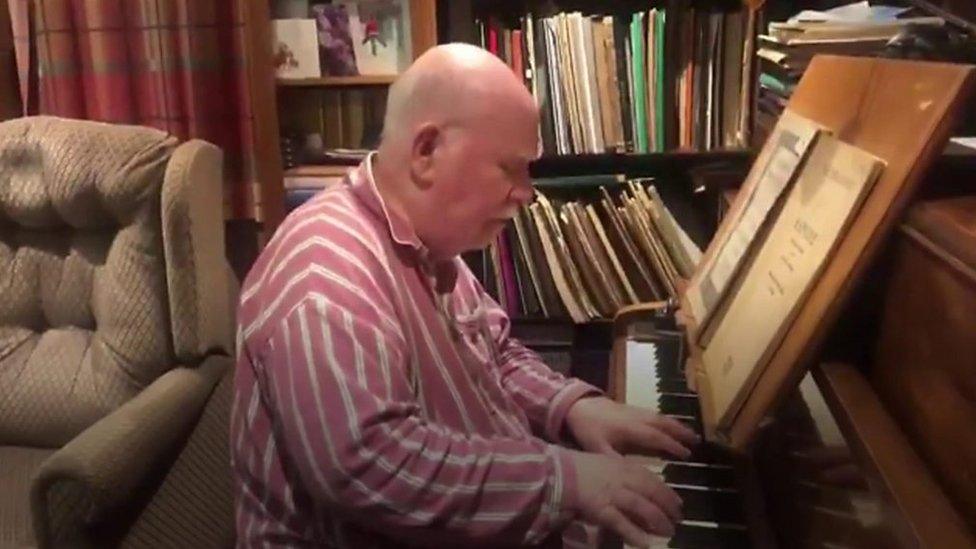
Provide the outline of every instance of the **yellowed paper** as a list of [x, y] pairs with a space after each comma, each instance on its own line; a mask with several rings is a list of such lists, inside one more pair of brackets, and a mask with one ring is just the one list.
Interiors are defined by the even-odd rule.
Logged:
[[[760, 156], [750, 173], [749, 178], [759, 178], [750, 195], [745, 197], [746, 205], [735, 219], [730, 220], [734, 227], [715, 255], [706, 263], [701, 265], [702, 273], [697, 282], [688, 288], [686, 296], [692, 315], [698, 324], [699, 334], [703, 332], [750, 249], [754, 244], [760, 228], [766, 223], [767, 217], [781, 195], [793, 182], [798, 169], [806, 158], [810, 147], [821, 130], [821, 126], [787, 109], [783, 114], [768, 139], [769, 152]], [[749, 188], [748, 181], [744, 188]]]
[[730, 299], [728, 310], [716, 326], [714, 335], [702, 355], [703, 364], [712, 386], [711, 397], [720, 426], [728, 424], [785, 333], [813, 283], [818, 277], [832, 251], [878, 175], [883, 162], [863, 151], [825, 134], [819, 137], [761, 248], [745, 272], [738, 290]]

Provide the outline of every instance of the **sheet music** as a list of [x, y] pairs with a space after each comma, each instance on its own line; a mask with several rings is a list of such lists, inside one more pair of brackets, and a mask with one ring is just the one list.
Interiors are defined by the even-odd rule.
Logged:
[[720, 424], [726, 424], [734, 414], [781, 340], [812, 286], [879, 173], [882, 162], [866, 152], [823, 133], [818, 139], [795, 185], [789, 193], [781, 212], [773, 223], [768, 237], [743, 276], [741, 284], [732, 296], [726, 313], [716, 326], [713, 338], [702, 354], [703, 365], [711, 381], [712, 399]]
[[786, 109], [768, 140], [773, 148], [761, 166], [753, 167], [759, 178], [740, 215], [733, 221], [734, 227], [716, 256], [707, 264], [698, 284], [689, 288], [686, 298], [698, 323], [700, 333], [703, 332], [756, 237], [779, 198], [795, 179], [797, 168], [801, 165], [820, 130], [818, 125]]

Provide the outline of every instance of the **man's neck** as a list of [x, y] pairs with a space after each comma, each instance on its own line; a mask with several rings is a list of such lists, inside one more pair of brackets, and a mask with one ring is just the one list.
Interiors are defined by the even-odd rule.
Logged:
[[389, 173], [387, 164], [381, 161], [379, 153], [374, 153], [369, 159], [370, 164], [369, 168], [376, 188], [383, 202], [390, 213], [408, 221], [414, 227], [414, 222], [400, 190], [403, 189], [404, 183], [395, 180], [391, 173]]

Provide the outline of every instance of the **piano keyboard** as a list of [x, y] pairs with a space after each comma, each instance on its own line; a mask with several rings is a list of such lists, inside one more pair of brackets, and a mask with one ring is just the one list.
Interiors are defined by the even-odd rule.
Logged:
[[[652, 460], [647, 467], [660, 476], [682, 499], [684, 520], [676, 526], [675, 535], [669, 538], [654, 538], [651, 548], [746, 548], [751, 546], [743, 510], [744, 503], [736, 486], [736, 479], [732, 464], [722, 450], [707, 443], [692, 449], [692, 456], [686, 461], [659, 459]], [[682, 369], [684, 361], [682, 334], [669, 331], [656, 331], [650, 334], [629, 338], [626, 342], [625, 401], [630, 404], [650, 409], [683, 422], [699, 434], [703, 432], [697, 396], [688, 389]]]

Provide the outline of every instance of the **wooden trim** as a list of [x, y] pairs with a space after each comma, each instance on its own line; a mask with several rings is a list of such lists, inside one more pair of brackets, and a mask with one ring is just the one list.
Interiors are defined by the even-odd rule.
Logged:
[[625, 336], [627, 328], [630, 324], [642, 317], [651, 317], [663, 309], [667, 308], [668, 303], [664, 301], [655, 301], [622, 306], [616, 313], [612, 321], [613, 326], [612, 331], [614, 337]]
[[[730, 446], [743, 449], [750, 445], [758, 427], [770, 411], [782, 402], [803, 376], [805, 369], [816, 360], [820, 347], [861, 278], [865, 274], [908, 205], [929, 166], [942, 151], [952, 129], [952, 123], [976, 85], [976, 72], [970, 66], [887, 59], [819, 56], [811, 64], [790, 102], [790, 110], [827, 128], [839, 139], [869, 152], [888, 163], [833, 248], [832, 254], [801, 301], [785, 334], [760, 372], [746, 400], [729, 426], [719, 426], [727, 432]], [[922, 103], [931, 107], [923, 110], [910, 107]], [[890, 112], [909, 113], [903, 116], [891, 117]], [[910, 80], [917, 85], [901, 85]], [[857, 96], [857, 101], [841, 100]]]
[[954, 548], [976, 548], [976, 541], [968, 530], [965, 523], [931, 475], [926, 464], [914, 450], [869, 383], [854, 366], [844, 363], [828, 363], [813, 368], [813, 376], [844, 436], [873, 487], [880, 489], [888, 511], [889, 522], [905, 547]]
[[370, 75], [348, 76], [333, 76], [313, 78], [289, 79], [279, 78], [275, 81], [278, 87], [339, 87], [388, 85], [393, 83], [398, 76], [394, 74], [392, 75]]
[[260, 208], [260, 220], [266, 237], [272, 234], [284, 217], [284, 196], [281, 154], [279, 140], [279, 127], [274, 68], [272, 58], [272, 38], [270, 6], [268, 0], [243, 0], [245, 4], [245, 32], [248, 78], [253, 120], [254, 175], [257, 181], [255, 202]]
[[412, 53], [414, 60], [427, 50], [437, 45], [437, 33], [436, 0], [410, 0], [411, 35], [412, 43]]

